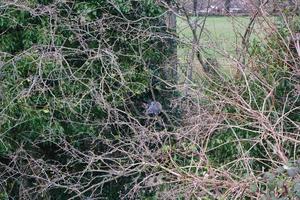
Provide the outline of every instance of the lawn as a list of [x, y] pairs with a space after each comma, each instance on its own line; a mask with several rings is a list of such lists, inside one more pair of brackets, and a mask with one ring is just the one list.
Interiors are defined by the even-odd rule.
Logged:
[[[246, 28], [250, 20], [250, 17], [216, 17], [208, 17], [205, 24], [203, 37], [202, 38], [203, 43], [212, 42], [216, 42], [226, 49], [234, 49], [234, 45], [235, 45], [238, 38], [240, 38], [240, 34], [244, 34]], [[191, 41], [192, 37], [192, 33], [188, 26], [187, 22], [185, 20], [178, 18], [177, 22], [178, 32], [180, 38], [187, 41]]]
[[[238, 45], [239, 47], [241, 42], [241, 37], [244, 33], [249, 23], [250, 19], [249, 17], [227, 17], [211, 16], [206, 19], [203, 33], [200, 40], [201, 52], [205, 57], [216, 58], [222, 67], [228, 70], [232, 69], [230, 59], [228, 59], [228, 56], [237, 56], [236, 50]], [[186, 63], [190, 60], [192, 39], [192, 32], [189, 27], [187, 21], [182, 18], [177, 18], [177, 32], [179, 36], [180, 41], [178, 48], [178, 56], [180, 63]]]

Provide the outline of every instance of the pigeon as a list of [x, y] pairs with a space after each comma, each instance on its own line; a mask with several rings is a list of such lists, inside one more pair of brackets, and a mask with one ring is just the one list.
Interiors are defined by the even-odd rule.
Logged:
[[282, 167], [286, 170], [289, 177], [296, 177], [299, 173], [300, 175], [300, 169], [297, 167], [290, 167], [285, 165]]
[[159, 115], [162, 111], [162, 107], [160, 103], [156, 101], [152, 101], [146, 105], [146, 115], [151, 116], [155, 116]]

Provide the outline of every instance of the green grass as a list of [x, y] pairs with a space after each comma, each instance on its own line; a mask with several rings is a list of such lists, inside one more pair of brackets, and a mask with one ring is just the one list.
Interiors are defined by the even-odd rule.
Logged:
[[[229, 66], [233, 64], [225, 57], [230, 56], [235, 56], [237, 47], [241, 45], [241, 37], [244, 33], [250, 21], [250, 17], [223, 17], [209, 16], [206, 20], [203, 33], [200, 40], [201, 52], [204, 57], [216, 58], [223, 68], [231, 67]], [[187, 21], [181, 18], [177, 18], [177, 32], [179, 36], [181, 42], [178, 48], [178, 56], [181, 63], [187, 63], [191, 54], [192, 32], [189, 27]], [[199, 30], [200, 33], [200, 27]]]
[[[220, 45], [226, 49], [233, 49], [237, 39], [241, 36], [238, 34], [243, 34], [245, 31], [250, 19], [249, 17], [208, 17], [205, 24], [203, 36], [201, 41], [205, 44], [209, 42], [216, 42]], [[192, 39], [192, 33], [188, 26], [187, 22], [185, 20], [178, 18], [177, 23], [178, 31], [180, 39]]]

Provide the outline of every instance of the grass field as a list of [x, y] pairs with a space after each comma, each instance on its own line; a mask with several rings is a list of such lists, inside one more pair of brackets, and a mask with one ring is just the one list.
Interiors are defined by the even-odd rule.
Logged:
[[[221, 17], [211, 16], [206, 19], [206, 21], [203, 34], [200, 39], [201, 53], [206, 57], [216, 58], [223, 68], [229, 68], [225, 70], [231, 69], [231, 64], [230, 60], [225, 57], [231, 56], [235, 56], [236, 52], [237, 46], [240, 46], [241, 41], [241, 37], [244, 33], [249, 23], [250, 19], [249, 17]], [[192, 39], [192, 32], [189, 27], [187, 22], [183, 19], [179, 18], [177, 20], [177, 32], [179, 36], [181, 42], [178, 48], [178, 57], [181, 63], [187, 63], [190, 59]]]
[[[240, 34], [243, 34], [245, 31], [250, 19], [249, 17], [216, 17], [212, 16], [207, 18], [204, 29], [204, 34], [201, 41], [205, 43], [210, 42], [216, 42], [220, 45], [226, 49], [233, 49], [236, 42], [239, 37], [240, 39]], [[187, 22], [185, 20], [178, 18], [177, 22], [178, 32], [180, 38], [187, 41], [192, 39], [192, 33], [188, 26]]]

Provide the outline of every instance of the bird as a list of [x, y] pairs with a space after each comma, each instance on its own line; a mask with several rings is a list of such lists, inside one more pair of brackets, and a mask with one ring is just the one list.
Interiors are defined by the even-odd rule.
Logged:
[[146, 115], [151, 116], [155, 116], [159, 115], [162, 111], [162, 105], [157, 101], [151, 101], [151, 102], [145, 105], [146, 109]]
[[290, 167], [285, 165], [282, 167], [286, 170], [289, 177], [294, 177], [298, 175], [299, 173], [300, 175], [300, 168], [296, 167]]

